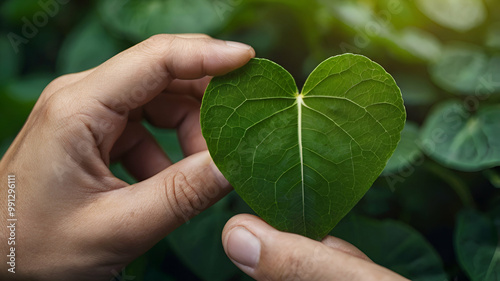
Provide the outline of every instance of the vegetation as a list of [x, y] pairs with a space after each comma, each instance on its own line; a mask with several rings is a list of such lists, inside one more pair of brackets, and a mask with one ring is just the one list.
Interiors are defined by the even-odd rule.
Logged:
[[[500, 41], [500, 2], [493, 0], [355, 0], [175, 0], [27, 1], [5, 0], [0, 5], [0, 115], [0, 154], [5, 151], [23, 124], [42, 89], [57, 76], [94, 67], [120, 51], [156, 33], [206, 33], [218, 38], [245, 42], [255, 47], [257, 56], [272, 59], [291, 73], [300, 89], [313, 69], [326, 58], [348, 52], [362, 54], [377, 62], [393, 75], [402, 92], [407, 112], [407, 120], [400, 143], [383, 173], [364, 197], [331, 233], [355, 244], [375, 261], [413, 280], [500, 280], [500, 169]], [[234, 192], [222, 201], [178, 229], [127, 268], [124, 276], [133, 276], [138, 280], [243, 280], [248, 279], [224, 256], [219, 235], [224, 224], [233, 214], [252, 211]], [[172, 159], [178, 160], [182, 157], [175, 133], [148, 126]], [[112, 165], [115, 174], [129, 181], [133, 181], [117, 163]]]

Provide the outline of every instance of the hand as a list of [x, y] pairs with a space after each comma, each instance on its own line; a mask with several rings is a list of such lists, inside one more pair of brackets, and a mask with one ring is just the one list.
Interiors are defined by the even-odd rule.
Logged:
[[[16, 274], [7, 273], [7, 255], [2, 254], [0, 279], [18, 280], [108, 280], [127, 264], [146, 251], [178, 226], [228, 193], [231, 188], [211, 160], [202, 137], [199, 122], [200, 101], [210, 76], [223, 74], [246, 64], [255, 54], [252, 48], [244, 44], [215, 40], [203, 35], [157, 35], [121, 53], [94, 69], [58, 78], [46, 87], [23, 128], [0, 163], [0, 179], [6, 183], [8, 174], [16, 175]], [[183, 151], [187, 157], [174, 166], [141, 123], [144, 118], [157, 127], [176, 128]], [[120, 161], [141, 182], [129, 185], [113, 176], [108, 167], [111, 161]], [[0, 206], [1, 220], [6, 222], [6, 186], [2, 184]], [[1, 252], [7, 253], [7, 227], [1, 227]]]
[[223, 231], [222, 240], [227, 255], [241, 270], [257, 280], [305, 280], [312, 281], [319, 280], [342, 281], [379, 281], [383, 280], [400, 281], [408, 280], [399, 275], [374, 263], [356, 247], [340, 239], [328, 235], [321, 242], [315, 241], [299, 235], [281, 232], [273, 228], [257, 217], [245, 214], [236, 216], [229, 220]]

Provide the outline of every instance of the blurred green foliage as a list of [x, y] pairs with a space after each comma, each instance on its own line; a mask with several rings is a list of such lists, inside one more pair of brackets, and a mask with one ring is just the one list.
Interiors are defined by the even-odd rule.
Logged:
[[[374, 260], [414, 280], [498, 280], [500, 275], [500, 228], [498, 206], [500, 202], [500, 95], [500, 2], [493, 0], [294, 0], [126, 0], [70, 1], [65, 5], [49, 0], [8, 0], [0, 2], [0, 155], [4, 153], [22, 126], [43, 88], [57, 76], [90, 68], [98, 65], [118, 52], [156, 33], [203, 32], [218, 38], [245, 42], [255, 47], [258, 56], [274, 60], [292, 73], [300, 85], [315, 66], [328, 57], [345, 52], [364, 54], [385, 67], [395, 78], [403, 93], [409, 121], [400, 144], [384, 173], [351, 213], [333, 232], [358, 246]], [[225, 256], [221, 247], [220, 234], [225, 221], [234, 214], [252, 211], [233, 193], [205, 212], [181, 227], [128, 267], [124, 274], [141, 280], [248, 280]], [[174, 132], [148, 126], [165, 150], [176, 162], [183, 157]], [[129, 181], [134, 181], [119, 164], [112, 164], [115, 174]]]

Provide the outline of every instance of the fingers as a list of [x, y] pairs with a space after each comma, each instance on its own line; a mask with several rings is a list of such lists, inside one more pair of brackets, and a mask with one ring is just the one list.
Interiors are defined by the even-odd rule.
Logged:
[[[321, 243], [299, 235], [281, 232], [276, 230], [257, 217], [249, 215], [237, 215], [226, 224], [222, 236], [223, 245], [227, 255], [241, 270], [257, 280], [321, 280], [348, 281], [387, 280], [401, 281], [406, 279], [395, 273], [377, 265], [369, 261], [359, 254], [359, 250], [354, 250], [352, 245], [328, 238]], [[351, 256], [350, 251], [356, 254]]]
[[144, 112], [148, 121], [155, 126], [163, 128], [177, 128], [178, 136], [184, 155], [190, 155], [207, 149], [206, 143], [202, 136], [199, 119], [200, 113], [200, 102], [190, 96], [175, 94], [162, 94], [157, 97], [150, 103], [144, 107]]
[[[111, 224], [108, 229], [115, 229], [113, 236], [119, 241], [131, 241], [135, 248], [145, 250], [152, 246], [176, 228], [200, 212], [209, 207], [231, 191], [231, 187], [216, 167], [207, 152], [202, 152], [186, 158], [173, 165], [151, 178], [131, 186], [115, 190], [105, 195], [107, 199], [100, 203], [107, 210], [106, 219]], [[122, 246], [127, 249], [131, 247], [130, 243], [126, 243]], [[136, 237], [141, 237], [139, 242]], [[114, 208], [109, 208], [110, 204]]]
[[191, 38], [187, 35], [178, 36], [161, 34], [155, 36], [119, 54], [98, 67], [86, 77], [80, 81], [80, 87], [85, 88], [86, 99], [95, 99], [107, 107], [118, 112], [128, 111], [143, 105], [150, 101], [165, 88], [174, 79], [195, 79], [210, 75], [221, 75], [246, 64], [255, 53], [251, 47], [240, 43], [223, 41], [197, 36]]
[[130, 122], [118, 140], [115, 144], [111, 152], [111, 161], [120, 160], [126, 169], [139, 181], [146, 179], [156, 174], [170, 166], [172, 163], [165, 153], [145, 127], [139, 122]]
[[212, 77], [208, 76], [195, 80], [188, 80], [176, 79], [171, 82], [167, 87], [166, 92], [187, 95], [191, 96], [201, 101], [204, 93]]

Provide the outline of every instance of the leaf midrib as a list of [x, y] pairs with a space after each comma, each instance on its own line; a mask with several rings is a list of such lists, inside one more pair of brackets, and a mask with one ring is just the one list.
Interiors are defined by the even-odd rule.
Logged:
[[302, 134], [302, 114], [303, 96], [302, 94], [298, 94], [296, 100], [297, 98], [296, 104], [297, 102], [298, 116], [298, 138], [299, 150], [301, 169], [301, 178], [302, 200], [302, 204], [303, 210], [302, 215], [303, 219], [304, 231], [307, 235], [307, 232], [305, 220], [305, 193], [304, 162], [303, 155]]

